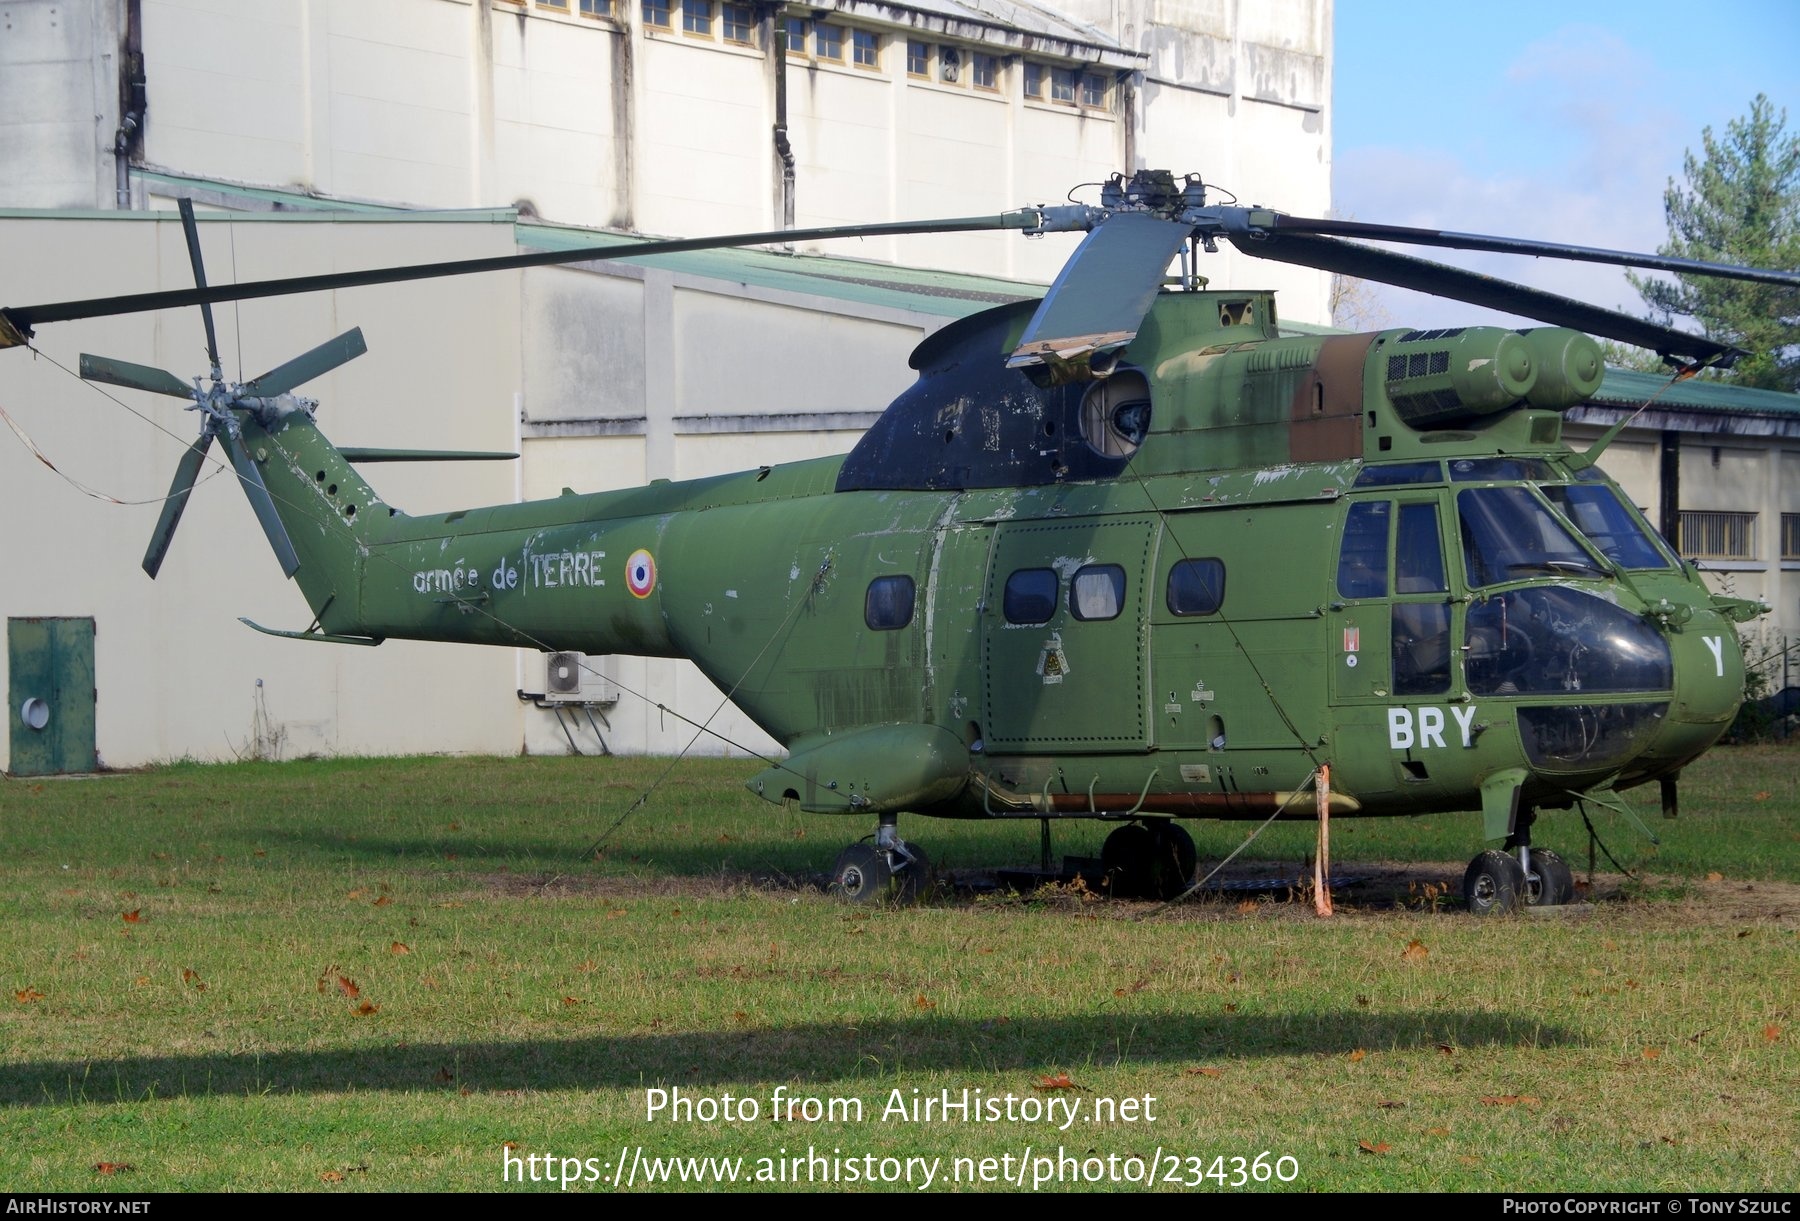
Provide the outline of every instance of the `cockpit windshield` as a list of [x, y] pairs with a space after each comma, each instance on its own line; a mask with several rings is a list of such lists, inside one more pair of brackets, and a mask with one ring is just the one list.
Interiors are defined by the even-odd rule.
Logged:
[[1674, 558], [1621, 499], [1614, 488], [1604, 483], [1585, 482], [1574, 485], [1545, 485], [1539, 489], [1585, 536], [1595, 547], [1621, 568], [1630, 570], [1665, 569], [1674, 566]]
[[1527, 487], [1514, 486], [1464, 489], [1457, 496], [1468, 585], [1476, 588], [1541, 576], [1599, 577], [1607, 575], [1571, 533]]

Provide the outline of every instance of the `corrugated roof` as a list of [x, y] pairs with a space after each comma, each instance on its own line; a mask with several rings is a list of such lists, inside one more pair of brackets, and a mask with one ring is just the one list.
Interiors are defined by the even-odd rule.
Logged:
[[[809, 253], [786, 253], [753, 247], [650, 256], [633, 262], [646, 266], [769, 289], [955, 318], [1001, 303], [1042, 296], [1045, 286], [993, 277], [923, 269]], [[601, 231], [519, 223], [518, 244], [527, 249], [571, 249], [583, 246], [628, 246], [645, 240]]]
[[1696, 377], [1670, 385], [1668, 376], [1607, 367], [1601, 390], [1588, 400], [1594, 405], [1636, 408], [1654, 397], [1656, 408], [1707, 413], [1759, 415], [1800, 418], [1800, 395], [1738, 386], [1726, 381]]

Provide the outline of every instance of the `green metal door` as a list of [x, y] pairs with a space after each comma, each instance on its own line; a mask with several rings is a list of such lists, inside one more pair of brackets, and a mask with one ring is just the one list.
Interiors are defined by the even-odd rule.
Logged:
[[984, 701], [987, 744], [991, 750], [1057, 752], [1142, 750], [1148, 746], [1149, 728], [1145, 707], [1146, 639], [1143, 586], [1150, 564], [1155, 522], [1149, 518], [1001, 524], [997, 536], [984, 617]]
[[13, 618], [8, 620], [10, 773], [21, 776], [92, 772], [97, 766], [95, 709], [96, 705], [94, 645], [95, 625], [93, 618]]

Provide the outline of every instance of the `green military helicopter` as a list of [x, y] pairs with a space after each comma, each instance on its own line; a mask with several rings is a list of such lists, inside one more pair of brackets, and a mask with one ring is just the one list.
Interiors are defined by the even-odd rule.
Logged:
[[[1468, 865], [1464, 893], [1480, 914], [1571, 899], [1570, 866], [1531, 840], [1536, 814], [1656, 781], [1672, 814], [1680, 769], [1716, 742], [1740, 706], [1745, 669], [1734, 626], [1767, 608], [1713, 594], [1594, 463], [1610, 435], [1583, 454], [1562, 441], [1562, 414], [1601, 385], [1600, 335], [1660, 351], [1674, 364], [1728, 364], [1738, 353], [1714, 341], [1342, 237], [1534, 254], [1800, 285], [1800, 274], [1210, 205], [1201, 179], [1149, 171], [1105, 183], [1100, 206], [1041, 207], [985, 218], [667, 241], [208, 288], [190, 209], [184, 208], [196, 289], [0, 311], [0, 345], [47, 321], [201, 304], [212, 367], [205, 384], [126, 362], [83, 356], [84, 377], [194, 400], [202, 430], [179, 466], [143, 565], [154, 578], [214, 438], [225, 450], [286, 574], [296, 579], [315, 617], [294, 639], [367, 645], [403, 638], [689, 659], [791, 752], [749, 782], [767, 800], [872, 820], [876, 833], [838, 856], [831, 887], [852, 901], [911, 897], [929, 874], [925, 852], [899, 834], [898, 815], [1117, 821], [1102, 850], [1114, 894], [1173, 895], [1193, 876], [1196, 848], [1177, 818], [1311, 817], [1297, 797], [1326, 763], [1333, 817], [1478, 811], [1489, 848]], [[983, 228], [1089, 231], [1046, 297], [976, 313], [925, 339], [910, 360], [920, 375], [848, 454], [710, 478], [417, 517], [386, 503], [357, 469], [369, 461], [456, 456], [333, 447], [293, 389], [365, 350], [354, 330], [244, 384], [222, 377], [210, 302], [543, 264], [789, 240]], [[1201, 290], [1192, 262], [1223, 239], [1244, 253], [1420, 289], [1553, 324], [1297, 336], [1280, 330], [1271, 292]], [[1179, 254], [1184, 276], [1171, 290], [1163, 274]]]

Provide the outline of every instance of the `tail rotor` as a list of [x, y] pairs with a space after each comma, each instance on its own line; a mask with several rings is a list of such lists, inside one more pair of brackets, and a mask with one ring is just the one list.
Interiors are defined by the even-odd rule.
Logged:
[[[354, 328], [242, 384], [225, 380], [219, 358], [211, 304], [201, 303], [210, 375], [186, 383], [166, 370], [82, 353], [79, 372], [84, 379], [190, 400], [189, 409], [201, 412], [200, 434], [180, 460], [141, 566], [150, 577], [156, 578], [214, 439], [218, 438], [285, 575], [292, 578], [301, 564], [242, 430], [244, 412], [266, 427], [296, 409], [311, 415], [318, 401], [289, 395], [289, 391], [338, 367], [368, 350], [359, 327]], [[192, 202], [183, 198], [178, 205], [197, 288], [207, 288]]]

